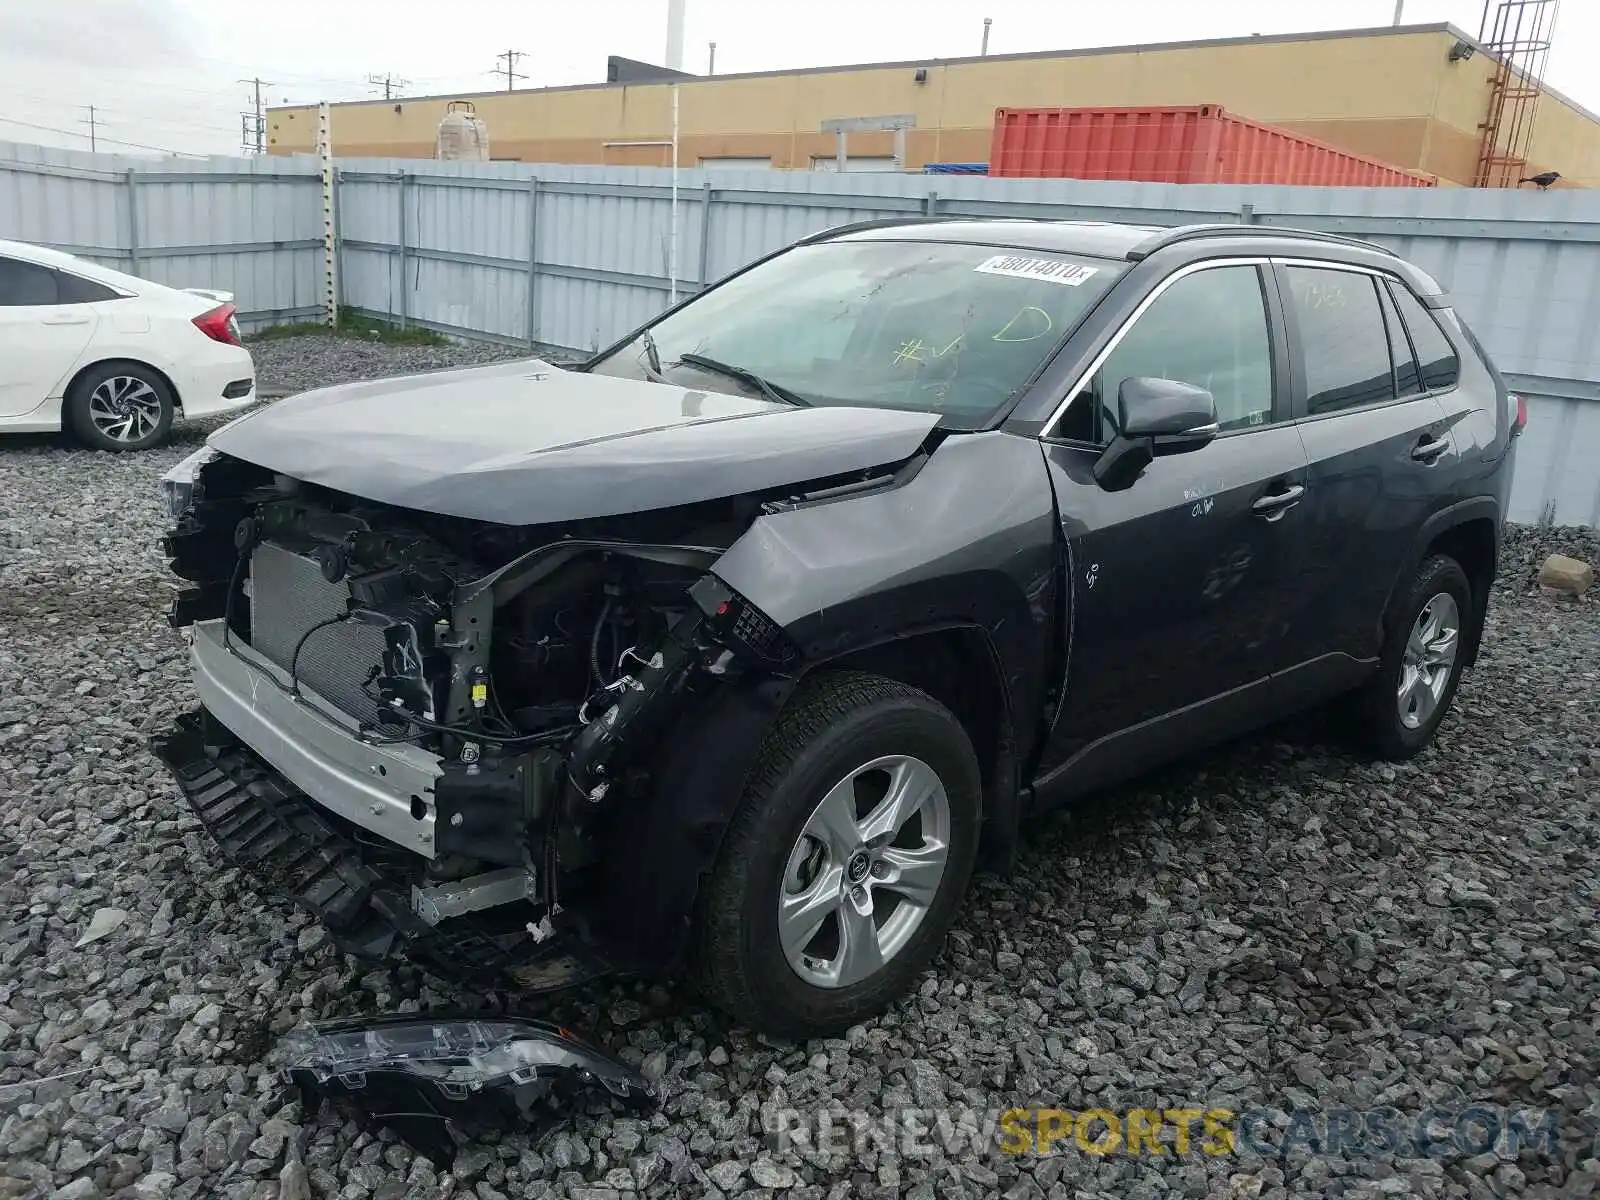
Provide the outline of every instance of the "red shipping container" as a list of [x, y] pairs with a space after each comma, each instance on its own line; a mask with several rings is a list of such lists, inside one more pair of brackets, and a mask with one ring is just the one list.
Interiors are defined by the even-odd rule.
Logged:
[[1141, 108], [998, 109], [995, 115], [989, 167], [990, 176], [1119, 180], [1182, 183], [1274, 184], [1320, 186], [1436, 186], [1437, 178], [1407, 170], [1272, 126], [1229, 114], [1218, 104]]

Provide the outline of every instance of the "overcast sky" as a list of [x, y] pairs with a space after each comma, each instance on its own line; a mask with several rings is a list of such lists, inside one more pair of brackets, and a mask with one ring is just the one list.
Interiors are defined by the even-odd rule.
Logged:
[[[599, 0], [556, 6], [520, 0], [276, 0], [263, 4], [220, 4], [213, 0], [0, 0], [0, 140], [87, 148], [91, 103], [103, 149], [230, 153], [240, 144], [240, 116], [253, 90], [240, 79], [261, 77], [267, 103], [368, 98], [378, 94], [365, 77], [386, 72], [408, 80], [407, 95], [494, 88], [495, 56], [506, 49], [522, 51], [520, 88], [602, 80], [608, 53], [657, 62], [663, 58], [666, 0]], [[1395, 0], [1122, 0], [1101, 4], [1037, 0], [816, 0], [779, 6], [762, 0], [688, 0], [686, 69], [703, 73], [709, 41], [716, 41], [718, 74], [866, 61], [962, 56], [978, 53], [984, 16], [995, 19], [989, 50], [999, 53], [1387, 25]], [[1590, 48], [1600, 47], [1600, 2], [1568, 0], [1560, 14], [1546, 82], [1592, 110], [1600, 112], [1600, 72], [1583, 66]], [[1475, 34], [1484, 0], [1405, 0], [1405, 24], [1450, 21]]]

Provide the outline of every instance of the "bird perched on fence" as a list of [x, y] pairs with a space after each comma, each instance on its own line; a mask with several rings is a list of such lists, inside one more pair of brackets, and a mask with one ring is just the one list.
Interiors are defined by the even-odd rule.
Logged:
[[1537, 185], [1541, 190], [1547, 189], [1560, 179], [1561, 175], [1559, 171], [1551, 170], [1528, 177], [1523, 178], [1520, 182], [1525, 183], [1531, 182]]

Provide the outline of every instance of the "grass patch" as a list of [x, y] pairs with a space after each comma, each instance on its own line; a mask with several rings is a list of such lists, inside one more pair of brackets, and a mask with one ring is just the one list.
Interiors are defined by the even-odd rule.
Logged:
[[301, 336], [324, 334], [328, 332], [326, 326], [317, 322], [296, 322], [264, 327], [246, 334], [244, 338], [245, 342], [269, 341]]
[[387, 344], [441, 346], [450, 344], [448, 339], [435, 331], [416, 326], [401, 328], [396, 324], [359, 315], [348, 309], [341, 309], [337, 335], [332, 334], [321, 322], [298, 322], [266, 327], [249, 335], [246, 341], [267, 341], [300, 336], [340, 336]]
[[340, 335], [392, 344], [442, 346], [450, 344], [448, 339], [435, 331], [413, 325], [402, 328], [395, 324], [358, 315], [347, 309], [341, 309], [339, 331]]

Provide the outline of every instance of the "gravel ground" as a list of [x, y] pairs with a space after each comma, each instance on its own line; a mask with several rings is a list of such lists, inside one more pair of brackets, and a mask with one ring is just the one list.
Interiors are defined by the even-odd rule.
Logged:
[[[663, 987], [597, 987], [562, 999], [552, 1011], [663, 1081], [668, 1098], [658, 1115], [631, 1121], [591, 1103], [544, 1130], [474, 1144], [450, 1174], [330, 1113], [309, 1119], [262, 1064], [273, 1038], [302, 1019], [474, 1001], [409, 970], [369, 972], [334, 953], [317, 928], [221, 869], [144, 740], [191, 700], [178, 637], [161, 620], [167, 593], [155, 480], [199, 440], [192, 432], [160, 453], [118, 458], [25, 438], [0, 451], [0, 1196], [293, 1198], [693, 1195], [932, 1196], [1589, 1196], [1600, 1183], [1593, 1140], [1600, 1121], [1596, 851], [1600, 846], [1600, 608], [1528, 589], [1539, 560], [1556, 548], [1600, 563], [1600, 537], [1576, 531], [1520, 531], [1511, 542], [1483, 656], [1434, 748], [1409, 766], [1360, 765], [1307, 721], [1201, 758], [1035, 829], [1014, 879], [980, 879], [949, 944], [912, 999], [840, 1040], [770, 1044]], [[770, 1135], [783, 1108], [990, 1110], [1032, 1104], [1072, 1107], [1461, 1107], [1470, 1102], [1555, 1109], [1564, 1135], [1555, 1152], [1384, 1159], [1294, 1150], [1285, 1156], [1086, 1156], [1068, 1141], [1050, 1157], [950, 1154], [900, 1143], [790, 1147]], [[262, 378], [289, 386], [482, 357], [473, 352], [293, 340], [257, 346]]]
[[480, 364], [524, 354], [513, 349], [484, 344], [454, 343], [440, 346], [391, 344], [319, 335], [306, 335], [249, 342], [262, 388], [270, 393], [288, 393], [326, 385], [410, 372]]

